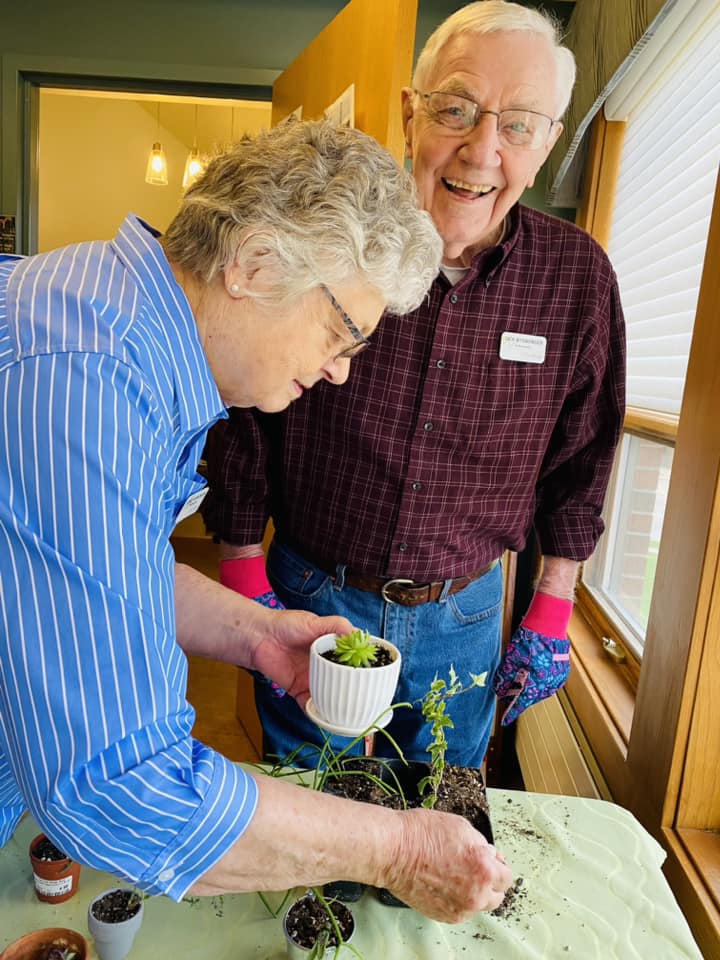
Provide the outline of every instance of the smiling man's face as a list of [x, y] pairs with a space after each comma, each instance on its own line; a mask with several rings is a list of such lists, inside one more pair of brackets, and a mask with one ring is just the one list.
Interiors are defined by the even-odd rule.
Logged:
[[[485, 113], [470, 133], [458, 133], [429, 117], [422, 98], [405, 89], [403, 93], [403, 122], [421, 205], [430, 212], [445, 244], [444, 262], [449, 265], [468, 265], [476, 253], [498, 241], [505, 215], [534, 180], [563, 127], [558, 123], [552, 127], [546, 144], [536, 149], [511, 148], [498, 141], [496, 117]], [[532, 110], [556, 119], [558, 99], [555, 59], [548, 40], [537, 34], [516, 31], [485, 34], [462, 34], [452, 39], [441, 51], [424, 93], [439, 91], [459, 93], [474, 100], [482, 110], [497, 111], [513, 108]]]

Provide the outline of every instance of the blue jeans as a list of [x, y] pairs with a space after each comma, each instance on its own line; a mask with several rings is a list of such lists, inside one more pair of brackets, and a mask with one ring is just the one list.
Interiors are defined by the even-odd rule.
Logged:
[[[420, 711], [420, 703], [436, 675], [447, 680], [451, 664], [465, 686], [470, 682], [469, 674], [487, 673], [486, 683], [448, 701], [447, 711], [455, 727], [447, 730], [448, 747], [446, 758], [449, 763], [479, 767], [485, 756], [495, 714], [495, 697], [491, 683], [500, 658], [500, 637], [503, 583], [500, 563], [456, 595], [441, 596], [438, 601], [412, 607], [386, 603], [380, 596], [344, 585], [344, 567], [340, 566], [333, 578], [275, 539], [270, 547], [267, 564], [269, 581], [287, 608], [305, 609], [320, 615], [343, 615], [356, 625], [395, 644], [402, 654], [402, 667], [395, 702], [412, 702], [413, 708], [396, 709], [387, 729], [409, 760], [426, 760], [430, 733]], [[322, 745], [325, 735], [300, 709], [290, 696], [277, 697], [267, 682], [255, 680], [256, 705], [264, 731], [264, 754], [285, 757], [304, 742]], [[381, 733], [376, 734], [375, 754], [385, 756], [397, 756], [394, 747]], [[333, 748], [342, 750], [350, 740], [332, 735]], [[362, 743], [353, 752], [362, 753]]]

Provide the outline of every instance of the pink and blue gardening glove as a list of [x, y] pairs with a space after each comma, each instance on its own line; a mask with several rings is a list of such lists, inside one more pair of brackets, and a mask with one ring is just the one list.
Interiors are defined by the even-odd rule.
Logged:
[[[225, 559], [220, 562], [220, 582], [225, 586], [269, 608], [279, 610], [286, 609], [273, 590], [267, 578], [264, 556], [260, 555], [253, 557], [245, 558]], [[286, 691], [276, 683], [258, 673], [254, 673], [258, 678], [272, 687], [273, 694], [278, 697], [285, 697]]]
[[503, 703], [501, 723], [504, 727], [513, 722], [527, 708], [553, 694], [565, 684], [570, 672], [570, 642], [567, 638], [567, 629], [574, 602], [541, 593], [536, 593], [525, 616], [513, 636], [493, 679], [494, 692]]

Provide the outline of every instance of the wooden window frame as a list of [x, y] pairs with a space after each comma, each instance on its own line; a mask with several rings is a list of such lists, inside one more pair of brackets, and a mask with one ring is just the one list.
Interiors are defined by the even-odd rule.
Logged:
[[[676, 445], [642, 665], [628, 655], [622, 664], [608, 658], [601, 643], [603, 635], [618, 639], [612, 620], [582, 583], [570, 628], [574, 666], [566, 692], [615, 800], [630, 809], [668, 852], [664, 870], [704, 955], [720, 957], [720, 726], [717, 722], [717, 690], [720, 683], [720, 416], [720, 373], [716, 359], [720, 354], [720, 332], [715, 321], [720, 297], [720, 180], [715, 196], [680, 419], [631, 408], [626, 415], [625, 431]], [[576, 221], [607, 247], [625, 124], [606, 121], [601, 112], [594, 122], [586, 168], [584, 198]]]

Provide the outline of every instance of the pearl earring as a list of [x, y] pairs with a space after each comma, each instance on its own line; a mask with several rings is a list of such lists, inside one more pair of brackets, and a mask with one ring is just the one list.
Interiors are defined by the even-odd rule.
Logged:
[[238, 293], [240, 288], [238, 284], [234, 283], [230, 285], [230, 291], [233, 293]]

